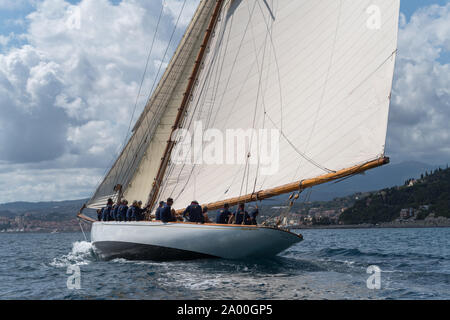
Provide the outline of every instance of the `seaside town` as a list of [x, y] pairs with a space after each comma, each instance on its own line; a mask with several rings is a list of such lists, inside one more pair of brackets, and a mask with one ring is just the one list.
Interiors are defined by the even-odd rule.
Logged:
[[[302, 228], [390, 227], [441, 227], [450, 226], [450, 218], [448, 210], [448, 193], [450, 182], [450, 168], [443, 169], [439, 168], [433, 172], [421, 174], [420, 178], [406, 180], [403, 185], [378, 191], [359, 193], [329, 201], [310, 201], [311, 194], [307, 192], [271, 202], [264, 202], [259, 205], [259, 212], [258, 223], [265, 225], [275, 225], [291, 229]], [[86, 200], [42, 203], [21, 203], [0, 205], [0, 232], [47, 232], [51, 233], [64, 232], [80, 232], [80, 222], [75, 218], [75, 214]], [[208, 212], [210, 221], [216, 221], [216, 212]], [[254, 205], [248, 204], [246, 210], [252, 210]], [[90, 226], [86, 224], [82, 226], [88, 231]], [[90, 216], [95, 217], [95, 212], [91, 211]]]

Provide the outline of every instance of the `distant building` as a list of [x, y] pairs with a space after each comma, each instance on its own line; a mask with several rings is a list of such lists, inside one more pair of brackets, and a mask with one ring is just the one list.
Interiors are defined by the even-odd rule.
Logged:
[[415, 216], [415, 210], [412, 208], [408, 208], [406, 209], [401, 209], [400, 214], [400, 218], [403, 219], [408, 219]]

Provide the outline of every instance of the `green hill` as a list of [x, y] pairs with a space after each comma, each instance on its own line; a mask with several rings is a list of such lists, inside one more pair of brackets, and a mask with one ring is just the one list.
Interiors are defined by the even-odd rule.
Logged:
[[399, 218], [401, 210], [411, 208], [416, 214], [417, 220], [422, 220], [432, 213], [436, 216], [450, 217], [450, 169], [438, 169], [431, 173], [424, 173], [419, 180], [412, 179], [405, 182], [405, 186], [385, 189], [367, 196], [355, 202], [353, 206], [342, 213], [340, 221], [346, 224], [376, 223], [389, 222]]

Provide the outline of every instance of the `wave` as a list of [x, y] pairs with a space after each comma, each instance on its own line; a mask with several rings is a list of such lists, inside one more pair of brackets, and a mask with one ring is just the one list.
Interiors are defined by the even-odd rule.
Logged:
[[71, 252], [67, 254], [60, 257], [54, 258], [50, 265], [54, 267], [61, 268], [66, 267], [70, 265], [86, 265], [93, 261], [95, 256], [92, 248], [92, 244], [90, 242], [82, 241], [77, 241], [72, 244], [72, 248]]
[[393, 252], [391, 253], [374, 252], [362, 251], [356, 248], [326, 248], [319, 251], [317, 255], [324, 257], [344, 256], [351, 257], [357, 257], [366, 256], [370, 257], [393, 258], [407, 258], [411, 259], [412, 258], [429, 259], [446, 260], [446, 257], [429, 254], [423, 254], [414, 252], [398, 253]]

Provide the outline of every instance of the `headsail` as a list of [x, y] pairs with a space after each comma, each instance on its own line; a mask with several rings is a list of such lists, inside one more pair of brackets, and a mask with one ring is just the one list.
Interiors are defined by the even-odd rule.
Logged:
[[[204, 130], [215, 128], [224, 133], [230, 129], [272, 129], [279, 132], [279, 163], [276, 171], [264, 176], [261, 169], [261, 144], [252, 132], [249, 145], [241, 154], [232, 154], [245, 160], [237, 164], [186, 163], [171, 164], [164, 179], [159, 198], [173, 197], [177, 207], [185, 206], [194, 198], [205, 204], [217, 202], [336, 172], [382, 159], [384, 154], [392, 82], [396, 54], [400, 0], [261, 0], [255, 1], [235, 0], [227, 1], [216, 26], [215, 35], [209, 46], [210, 51], [204, 62], [183, 127], [193, 133], [196, 123], [200, 122]], [[201, 144], [207, 146], [210, 140]]]
[[107, 198], [117, 199], [118, 193], [114, 188], [119, 184], [123, 186], [124, 197], [133, 200], [146, 200], [162, 158], [166, 142], [170, 139], [171, 129], [185, 89], [187, 85], [203, 35], [211, 16], [215, 1], [202, 0], [185, 34], [165, 72], [160, 82], [135, 126], [132, 137], [91, 199], [88, 203], [88, 208], [99, 208], [105, 205]]

